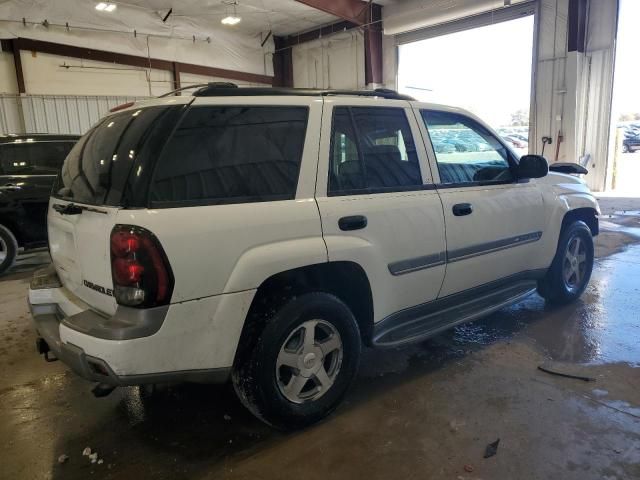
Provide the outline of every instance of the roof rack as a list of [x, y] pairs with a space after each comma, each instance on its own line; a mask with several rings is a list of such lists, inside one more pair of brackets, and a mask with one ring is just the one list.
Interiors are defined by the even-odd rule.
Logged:
[[212, 82], [193, 92], [193, 96], [201, 97], [232, 96], [350, 96], [381, 97], [387, 99], [395, 99], [413, 101], [413, 97], [399, 93], [393, 90], [389, 89], [380, 88], [372, 90], [343, 90], [321, 89], [297, 88], [269, 87], [244, 87], [240, 88], [236, 84], [223, 82]]
[[162, 98], [166, 97], [171, 96], [179, 92], [196, 88], [201, 89], [206, 87], [217, 86], [220, 88], [224, 87], [227, 88], [237, 88], [237, 85], [229, 82], [211, 82], [207, 83], [201, 83], [187, 86], [176, 89], [161, 95], [156, 98]]

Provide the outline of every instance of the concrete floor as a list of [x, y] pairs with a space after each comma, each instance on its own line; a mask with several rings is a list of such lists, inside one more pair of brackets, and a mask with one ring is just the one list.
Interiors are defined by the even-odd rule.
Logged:
[[[618, 199], [604, 199], [604, 232], [598, 239], [598, 259], [590, 286], [579, 302], [562, 308], [548, 308], [537, 295], [484, 320], [461, 326], [426, 342], [405, 349], [365, 352], [359, 374], [342, 407], [322, 424], [297, 433], [285, 434], [270, 430], [241, 408], [229, 386], [184, 385], [152, 392], [133, 387], [120, 389], [105, 399], [94, 399], [89, 384], [75, 376], [60, 363], [46, 364], [34, 351], [34, 336], [24, 298], [33, 269], [47, 259], [45, 254], [25, 256], [12, 274], [0, 280], [0, 440], [0, 478], [15, 479], [159, 478], [164, 479], [394, 479], [640, 479], [640, 242], [640, 201], [627, 199], [623, 213]], [[543, 364], [564, 372], [595, 377], [594, 383], [559, 377], [536, 370]], [[81, 453], [86, 446], [96, 450], [105, 463], [92, 465]], [[496, 456], [483, 459], [486, 445], [500, 438]], [[56, 460], [63, 453], [70, 457], [63, 465]]]

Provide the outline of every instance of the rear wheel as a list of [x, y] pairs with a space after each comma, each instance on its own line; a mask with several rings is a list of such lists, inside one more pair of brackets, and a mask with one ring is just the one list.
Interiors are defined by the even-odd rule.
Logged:
[[360, 335], [357, 323], [348, 307], [335, 296], [324, 293], [309, 293], [291, 299], [274, 314], [258, 337], [253, 348], [247, 349], [244, 357], [237, 360], [232, 377], [235, 390], [242, 402], [252, 413], [265, 422], [282, 429], [300, 428], [317, 422], [334, 410], [346, 392], [357, 370], [361, 347]]
[[16, 259], [18, 252], [18, 243], [15, 237], [10, 230], [0, 224], [0, 274], [7, 272], [13, 265]]
[[622, 146], [622, 153], [628, 153], [630, 151], [628, 145], [624, 144]]
[[588, 283], [592, 272], [594, 259], [594, 250], [593, 239], [589, 228], [583, 221], [577, 221], [563, 228], [555, 257], [552, 264], [545, 277], [538, 282], [538, 293], [551, 303], [563, 304], [573, 301], [582, 294]]

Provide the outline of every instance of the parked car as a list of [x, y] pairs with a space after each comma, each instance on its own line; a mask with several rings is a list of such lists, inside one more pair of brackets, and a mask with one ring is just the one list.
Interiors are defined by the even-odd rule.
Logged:
[[528, 149], [528, 143], [518, 138], [514, 135], [509, 135], [501, 137], [504, 139], [504, 140], [513, 146], [513, 148], [521, 150], [526, 149]]
[[622, 153], [631, 153], [640, 150], [640, 132], [635, 134], [630, 134], [625, 136], [622, 143]]
[[[210, 85], [189, 96], [173, 96], [139, 103], [109, 115], [83, 136], [66, 159], [50, 203], [48, 222], [52, 266], [35, 274], [28, 294], [41, 353], [59, 358], [83, 378], [98, 383], [93, 393], [104, 396], [117, 386], [174, 381], [225, 382], [230, 379], [242, 403], [261, 420], [280, 428], [302, 427], [321, 420], [339, 404], [358, 368], [362, 345], [386, 349], [420, 341], [460, 323], [475, 320], [537, 291], [549, 302], [566, 303], [577, 299], [587, 286], [593, 266], [593, 236], [598, 234], [598, 203], [578, 176], [550, 173], [544, 157], [530, 155], [519, 158], [504, 141], [482, 121], [463, 110], [421, 103], [389, 90], [342, 92], [268, 88], [235, 88]], [[482, 152], [435, 151], [430, 138], [455, 136], [454, 129], [482, 139], [491, 148]]]
[[20, 248], [26, 250], [46, 246], [46, 225], [47, 207], [53, 183], [67, 154], [80, 136], [32, 134], [34, 135], [14, 135], [0, 136], [0, 274], [9, 270], [17, 257]]

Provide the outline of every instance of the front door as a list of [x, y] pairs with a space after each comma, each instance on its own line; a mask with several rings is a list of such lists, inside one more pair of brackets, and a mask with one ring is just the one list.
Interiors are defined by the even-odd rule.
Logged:
[[372, 288], [374, 307], [374, 321], [378, 321], [400, 310], [433, 300], [437, 297], [444, 277], [445, 251], [444, 221], [441, 203], [432, 181], [425, 150], [416, 120], [407, 101], [385, 100], [383, 106], [371, 106], [371, 100], [337, 97], [324, 99], [322, 134], [316, 190], [316, 197], [321, 216], [323, 233], [330, 261], [355, 261], [364, 269]]
[[534, 180], [517, 181], [513, 174], [516, 159], [513, 153], [485, 126], [478, 120], [454, 110], [421, 108], [416, 107], [416, 116], [422, 120], [425, 137], [431, 141], [427, 147], [432, 158], [432, 164], [438, 176], [438, 188], [443, 204], [447, 241], [447, 271], [440, 296], [442, 297], [515, 275], [536, 275], [531, 272], [544, 230], [544, 207], [541, 193]]

